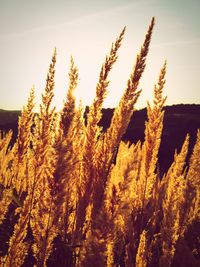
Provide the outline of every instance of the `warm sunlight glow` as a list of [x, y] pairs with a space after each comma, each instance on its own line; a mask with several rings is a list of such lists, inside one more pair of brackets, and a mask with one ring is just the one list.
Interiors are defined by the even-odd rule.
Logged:
[[78, 1], [76, 4], [70, 1], [58, 0], [60, 1], [42, 2], [38, 0], [31, 2], [23, 0], [19, 1], [0, 1], [0, 15], [2, 27], [0, 31], [0, 51], [2, 63], [0, 67], [1, 78], [0, 93], [1, 91], [0, 108], [9, 109], [20, 109], [27, 97], [30, 89], [34, 83], [38, 100], [45, 85], [44, 81], [48, 68], [49, 59], [53, 49], [57, 46], [58, 56], [56, 75], [56, 94], [55, 105], [60, 108], [65, 97], [66, 83], [70, 57], [72, 55], [79, 69], [79, 84], [76, 94], [85, 104], [89, 104], [93, 98], [100, 69], [104, 59], [116, 37], [125, 25], [127, 28], [123, 44], [119, 52], [119, 60], [109, 76], [111, 81], [108, 91], [109, 91], [105, 106], [116, 106], [125, 87], [128, 76], [135, 62], [135, 56], [139, 51], [148, 22], [152, 15], [156, 17], [155, 33], [151, 44], [149, 57], [146, 72], [139, 85], [143, 90], [143, 98], [138, 103], [138, 107], [145, 107], [147, 99], [151, 98], [151, 92], [162, 63], [166, 58], [169, 63], [167, 80], [168, 104], [179, 103], [200, 103], [199, 84], [199, 51], [200, 37], [199, 32], [200, 18], [198, 13], [200, 1], [173, 1], [147, 0], [139, 1], [134, 0], [116, 1], [112, 0], [108, 2], [102, 1]]

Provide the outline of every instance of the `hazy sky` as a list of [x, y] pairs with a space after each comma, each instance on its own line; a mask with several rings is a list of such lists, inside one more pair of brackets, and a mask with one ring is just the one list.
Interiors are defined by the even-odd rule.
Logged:
[[146, 106], [146, 101], [152, 99], [153, 84], [157, 81], [160, 69], [165, 59], [168, 61], [167, 82], [163, 93], [168, 96], [167, 105], [179, 103], [200, 103], [200, 0], [103, 0], [99, 1], [87, 0], [0, 0], [0, 56], [1, 60], [0, 69], [0, 108], [7, 109], [21, 109], [26, 102], [31, 87], [35, 84], [37, 103], [45, 85], [46, 75], [54, 47], [56, 47], [58, 54], [57, 58], [55, 100], [54, 104], [60, 107], [65, 96], [68, 80], [68, 73], [70, 57], [72, 55], [79, 69], [80, 78], [77, 95], [82, 98], [84, 104], [90, 103], [95, 94], [95, 89], [101, 65], [110, 49], [112, 43], [117, 37], [123, 28], [127, 26], [126, 35], [119, 53], [119, 58], [110, 76], [109, 93], [104, 105], [112, 107], [117, 104], [123, 91], [141, 45], [152, 16], [156, 17], [156, 24], [154, 30], [146, 69], [140, 85], [143, 91], [137, 106], [139, 108]]

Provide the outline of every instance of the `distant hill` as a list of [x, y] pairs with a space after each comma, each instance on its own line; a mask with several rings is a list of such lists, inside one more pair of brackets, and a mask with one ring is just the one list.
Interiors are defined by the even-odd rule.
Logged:
[[[196, 135], [197, 129], [200, 129], [200, 105], [194, 104], [179, 104], [177, 105], [167, 106], [164, 108], [165, 112], [162, 138], [159, 153], [159, 162], [160, 172], [163, 173], [168, 169], [173, 160], [175, 150], [180, 151], [181, 148], [187, 133], [189, 133], [190, 137], [189, 156], [191, 153], [196, 140]], [[144, 141], [145, 122], [147, 119], [147, 112], [146, 108], [134, 112], [130, 122], [127, 130], [123, 137], [123, 140], [128, 141], [135, 143], [139, 140]], [[108, 128], [110, 124], [114, 109], [103, 109], [103, 116], [99, 124], [102, 125], [104, 130]]]
[[[186, 135], [188, 132], [190, 135], [190, 142], [189, 153], [191, 153], [193, 147], [196, 139], [196, 132], [199, 127], [200, 129], [200, 105], [190, 104], [178, 104], [180, 105], [167, 106], [163, 109], [165, 110], [164, 123], [162, 139], [159, 154], [159, 158], [160, 172], [162, 173], [166, 171], [170, 165], [173, 160], [173, 156], [176, 148], [179, 151]], [[134, 112], [129, 125], [127, 131], [123, 137], [123, 140], [128, 141], [135, 143], [139, 140], [143, 141], [144, 139], [145, 120], [147, 120], [147, 115], [146, 108]], [[0, 130], [7, 131], [10, 129], [12, 129], [14, 133], [14, 140], [17, 135], [17, 126], [18, 116], [20, 115], [20, 111], [8, 111], [0, 109]], [[103, 115], [100, 124], [103, 128], [104, 131], [109, 127], [113, 113], [114, 109], [103, 109]], [[86, 108], [85, 115], [88, 111], [88, 108]]]
[[17, 129], [18, 117], [20, 116], [21, 112], [22, 111], [13, 110], [11, 111], [0, 109], [0, 131], [4, 131], [6, 132], [10, 130], [14, 131], [13, 132], [13, 138], [14, 140], [17, 136]]
[[10, 123], [13, 124], [11, 123], [16, 123], [18, 119], [18, 117], [21, 113], [21, 111], [19, 111], [15, 110], [11, 111], [0, 109], [0, 125], [5, 125]]

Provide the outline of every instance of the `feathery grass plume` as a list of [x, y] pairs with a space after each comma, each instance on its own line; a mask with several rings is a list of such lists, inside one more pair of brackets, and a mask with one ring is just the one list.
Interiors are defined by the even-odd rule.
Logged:
[[129, 143], [125, 143], [121, 141], [119, 147], [116, 159], [116, 163], [115, 164], [111, 170], [109, 177], [107, 188], [107, 193], [108, 191], [110, 186], [115, 185], [121, 191], [123, 187], [123, 192], [121, 192], [121, 197], [120, 195], [121, 202], [127, 201], [135, 198], [135, 190], [133, 190], [138, 174], [138, 168], [140, 163], [141, 151], [141, 144], [139, 140], [134, 146], [134, 144], [130, 145]]
[[134, 106], [139, 96], [141, 91], [138, 91], [139, 82], [144, 70], [146, 65], [145, 63], [149, 48], [151, 38], [154, 25], [154, 19], [153, 17], [150, 25], [140, 52], [137, 56], [136, 62], [133, 70], [128, 80], [126, 89], [119, 103], [119, 106], [115, 109], [111, 124], [105, 136], [104, 145], [106, 148], [107, 159], [106, 166], [108, 168], [111, 157], [112, 159], [112, 154], [115, 146], [119, 146], [118, 145], [121, 139], [127, 128], [134, 110]]
[[145, 140], [142, 147], [142, 153], [143, 155], [141, 165], [141, 171], [140, 175], [142, 190], [141, 195], [142, 193], [142, 206], [144, 209], [145, 201], [151, 197], [153, 188], [155, 184], [156, 174], [155, 172], [158, 158], [158, 152], [160, 145], [163, 126], [164, 111], [162, 111], [166, 98], [163, 98], [162, 93], [165, 82], [166, 66], [166, 61], [162, 68], [160, 73], [159, 78], [157, 85], [155, 85], [154, 90], [154, 95], [153, 106], [152, 108], [148, 102], [147, 107], [148, 121], [146, 122], [145, 133]]
[[114, 245], [112, 241], [110, 242], [108, 242], [106, 247], [107, 249], [107, 259], [106, 266], [109, 267], [113, 267], [114, 265]]
[[12, 201], [12, 188], [4, 189], [2, 185], [0, 185], [0, 226], [3, 221], [8, 210], [8, 208], [10, 204]]
[[[56, 180], [57, 194], [55, 198], [57, 209], [58, 209], [55, 217], [55, 221], [57, 221], [59, 217], [62, 212], [63, 207], [66, 203], [67, 193], [67, 189], [70, 185], [69, 177], [73, 170], [74, 165], [74, 161], [72, 159], [74, 156], [75, 151], [73, 149], [73, 145], [75, 142], [75, 138], [78, 133], [82, 127], [81, 125], [77, 125], [79, 119], [82, 115], [82, 110], [80, 115], [80, 109], [76, 110], [76, 103], [73, 93], [77, 85], [78, 81], [78, 68], [74, 65], [74, 61], [71, 56], [70, 66], [69, 77], [69, 83], [66, 100], [63, 108], [61, 112], [60, 121], [60, 126], [58, 130], [58, 134], [56, 138], [55, 147], [58, 155], [55, 173], [54, 175]], [[62, 226], [63, 229], [66, 228]]]
[[[80, 167], [82, 156], [80, 149], [83, 145], [84, 132], [84, 128], [83, 115], [81, 105], [76, 112], [72, 121], [67, 135], [64, 139], [61, 146], [61, 151], [58, 153], [64, 156], [63, 157], [57, 167], [55, 174], [56, 180], [56, 191], [57, 191], [55, 199], [56, 208], [56, 212], [54, 218], [58, 225], [59, 230], [59, 234], [61, 237], [62, 241], [72, 252], [74, 244], [81, 242], [78, 240], [76, 240], [75, 228], [76, 222], [76, 209], [78, 198], [78, 189], [80, 181]], [[66, 255], [61, 255], [61, 257], [64, 256], [66, 257]]]
[[34, 179], [34, 197], [33, 208], [31, 214], [31, 226], [34, 238], [33, 251], [38, 266], [46, 266], [46, 262], [51, 252], [52, 246], [52, 242], [55, 236], [56, 230], [56, 225], [53, 224], [52, 214], [55, 208], [53, 201], [53, 196], [55, 192], [54, 174], [56, 165], [56, 159], [57, 157], [55, 149], [53, 146], [54, 143], [55, 109], [50, 107], [54, 93], [54, 81], [56, 57], [56, 51], [55, 49], [47, 76], [45, 92], [42, 96], [42, 103], [40, 106], [40, 111], [39, 118], [36, 119], [35, 132], [34, 131], [33, 147], [35, 155], [35, 169], [36, 171]]
[[200, 219], [200, 181], [199, 177], [200, 171], [200, 129], [198, 129], [197, 134], [196, 144], [195, 144], [192, 155], [190, 159], [189, 169], [186, 178], [187, 187], [186, 190], [186, 194], [185, 198], [186, 202], [185, 204], [187, 208], [186, 222], [184, 224], [189, 225], [195, 220], [199, 221]]
[[[140, 53], [137, 57], [136, 64], [134, 69], [127, 83], [127, 87], [124, 94], [120, 100], [119, 107], [115, 111], [111, 123], [110, 127], [106, 133], [102, 140], [99, 139], [101, 143], [98, 148], [96, 159], [97, 164], [96, 170], [89, 169], [89, 172], [94, 181], [93, 183], [95, 186], [93, 190], [92, 199], [93, 203], [92, 220], [95, 224], [93, 235], [95, 231], [95, 227], [98, 227], [99, 223], [96, 223], [99, 212], [103, 204], [104, 192], [106, 185], [108, 176], [108, 172], [112, 163], [113, 154], [116, 154], [120, 141], [128, 126], [131, 117], [133, 112], [133, 107], [138, 98], [140, 93], [137, 89], [141, 77], [145, 67], [145, 62], [148, 51], [149, 46], [153, 28], [154, 24], [154, 18], [153, 18], [150, 25], [147, 33], [145, 39], [144, 43], [141, 49]], [[90, 166], [90, 162], [85, 162], [87, 163], [87, 167]], [[91, 153], [91, 147], [88, 151], [88, 153]], [[94, 159], [92, 157], [90, 161]], [[85, 191], [88, 193], [88, 190]], [[101, 257], [101, 254], [98, 255]]]
[[65, 137], [67, 133], [73, 118], [75, 113], [75, 97], [73, 94], [75, 89], [76, 89], [78, 81], [78, 70], [76, 66], [74, 65], [74, 61], [72, 57], [71, 58], [70, 64], [69, 79], [69, 83], [66, 100], [64, 104], [64, 106], [61, 113], [60, 125], [63, 130], [63, 133]]
[[182, 232], [182, 227], [181, 220], [184, 204], [185, 186], [186, 188], [185, 174], [184, 170], [185, 162], [188, 150], [189, 140], [189, 134], [186, 137], [180, 153], [179, 154], [175, 153], [174, 161], [169, 169], [167, 174], [165, 178], [163, 179], [162, 183], [165, 188], [165, 193], [162, 205], [163, 207], [163, 218], [161, 226], [162, 250], [163, 254], [160, 259], [160, 266], [163, 267], [171, 266], [173, 259], [175, 251], [175, 247], [180, 235]]
[[[94, 225], [94, 221], [92, 225], [91, 217], [91, 213], [93, 209], [92, 204], [89, 204], [87, 208], [86, 216], [86, 223], [85, 223], [83, 231], [85, 235], [85, 240], [82, 245], [80, 253], [79, 264], [78, 266], [84, 267], [91, 266], [106, 266], [106, 263], [109, 261], [108, 257], [110, 256], [111, 257], [112, 251], [108, 251], [108, 244], [112, 244], [112, 236], [109, 234], [113, 232], [111, 231], [112, 226], [114, 231], [114, 224], [109, 218], [107, 213], [102, 209], [96, 219], [95, 223]], [[88, 219], [89, 221], [88, 223], [87, 221]], [[109, 259], [112, 260], [111, 258]]]
[[[120, 145], [116, 161], [116, 164], [111, 171], [108, 182], [105, 195], [104, 203], [98, 213], [91, 225], [90, 221], [90, 232], [85, 242], [86, 248], [86, 255], [84, 260], [81, 264], [89, 265], [94, 265], [96, 261], [99, 262], [104, 262], [104, 264], [114, 262], [114, 264], [118, 264], [122, 263], [124, 257], [125, 241], [126, 225], [126, 219], [130, 220], [132, 208], [132, 202], [135, 197], [135, 191], [134, 187], [137, 174], [137, 164], [141, 162], [138, 158], [140, 149], [140, 141], [135, 145], [130, 146], [122, 142]], [[101, 239], [99, 245], [95, 241]], [[98, 191], [96, 191], [97, 195]]]
[[[199, 253], [199, 235], [198, 231], [199, 227], [198, 225], [200, 220], [200, 183], [199, 178], [200, 168], [199, 166], [200, 162], [199, 157], [200, 159], [200, 130], [197, 131], [197, 136], [195, 145], [193, 149], [193, 152], [190, 158], [188, 168], [186, 172], [186, 176], [184, 198], [183, 204], [181, 208], [180, 217], [180, 237], [176, 245], [176, 249], [174, 257], [174, 264], [178, 264], [182, 266], [198, 266], [197, 260]], [[184, 253], [184, 257], [182, 257], [182, 253]]]
[[140, 236], [140, 240], [137, 253], [136, 258], [136, 265], [134, 266], [139, 267], [146, 267], [147, 265], [147, 256], [148, 252], [147, 243], [147, 233], [144, 229]]
[[[145, 62], [148, 52], [152, 33], [154, 24], [154, 19], [153, 17], [147, 33], [142, 47], [140, 52], [137, 56], [136, 63], [134, 68], [127, 83], [127, 86], [123, 95], [119, 103], [119, 106], [115, 109], [114, 114], [112, 118], [111, 124], [105, 135], [105, 137], [103, 140], [101, 149], [99, 149], [99, 159], [101, 159], [101, 164], [100, 171], [100, 175], [103, 179], [99, 184], [98, 186], [102, 187], [101, 192], [104, 188], [110, 167], [112, 158], [115, 151], [118, 147], [121, 139], [127, 128], [134, 110], [134, 106], [139, 96], [141, 91], [137, 91], [140, 79], [145, 68]], [[102, 191], [100, 194], [100, 198], [102, 198]]]
[[[68, 133], [69, 131], [69, 135], [75, 135], [71, 128], [77, 132], [81, 130], [79, 128], [78, 130], [78, 125], [76, 125], [77, 129], [74, 127], [73, 123], [76, 119], [77, 122], [77, 115], [79, 112], [79, 120], [82, 115], [82, 111], [80, 107], [77, 111], [76, 108], [76, 104], [75, 97], [73, 94], [78, 82], [78, 70], [76, 66], [74, 65], [74, 61], [72, 57], [71, 58], [69, 76], [69, 82], [67, 94], [65, 103], [60, 115], [59, 121], [60, 127], [58, 127], [58, 131], [56, 136], [55, 147], [58, 153], [57, 168], [56, 166], [55, 177], [56, 181], [58, 181], [61, 175], [65, 173], [65, 163], [67, 164], [65, 159], [64, 158], [66, 152], [67, 154], [68, 150], [70, 150], [67, 144], [70, 140], [70, 147], [73, 140], [69, 138], [68, 137]], [[82, 129], [82, 125], [79, 125], [81, 129]], [[80, 113], [80, 109], [81, 111], [81, 116]]]
[[112, 160], [117, 152], [118, 147], [121, 139], [127, 128], [131, 117], [133, 113], [134, 106], [140, 94], [140, 91], [137, 91], [140, 79], [145, 68], [145, 62], [148, 52], [152, 33], [154, 24], [154, 18], [153, 18], [150, 25], [140, 52], [137, 57], [135, 66], [133, 70], [127, 83], [127, 87], [120, 101], [119, 106], [115, 109], [114, 114], [112, 118], [111, 124], [98, 148], [98, 156], [97, 154], [98, 161], [98, 165], [97, 172], [99, 177], [95, 185], [96, 191], [99, 192], [94, 194], [94, 209], [93, 220], [95, 220], [95, 215], [97, 214], [103, 203], [104, 193], [111, 165], [112, 165]]
[[97, 178], [95, 172], [95, 164], [99, 164], [97, 163], [95, 158], [96, 150], [96, 146], [97, 140], [100, 134], [100, 128], [98, 124], [101, 118], [101, 111], [104, 99], [106, 95], [108, 84], [109, 86], [108, 76], [113, 66], [117, 59], [117, 53], [121, 45], [125, 32], [125, 27], [115, 42], [112, 46], [109, 54], [106, 58], [104, 63], [101, 68], [99, 79], [96, 88], [96, 97], [93, 102], [89, 109], [89, 113], [87, 117], [86, 138], [83, 150], [83, 158], [82, 169], [83, 167], [80, 189], [80, 194], [81, 194], [79, 202], [78, 211], [81, 213], [77, 215], [77, 229], [82, 227], [84, 222], [85, 215], [85, 211], [89, 203], [89, 199], [93, 189], [92, 189], [95, 183]]
[[[116, 165], [112, 169], [110, 173], [110, 177], [108, 180], [107, 189], [109, 192], [109, 187], [114, 187], [111, 191], [110, 197], [107, 195], [106, 203], [109, 214], [113, 214], [111, 220], [114, 220], [116, 229], [118, 233], [115, 238], [115, 251], [116, 257], [120, 262], [124, 257], [124, 260], [128, 266], [134, 262], [134, 255], [133, 250], [136, 254], [136, 249], [135, 245], [137, 236], [137, 229], [138, 227], [134, 225], [134, 222], [137, 221], [137, 210], [139, 206], [140, 196], [138, 189], [138, 181], [141, 158], [142, 155], [141, 150], [141, 143], [139, 142], [135, 145], [128, 146], [128, 144], [124, 145], [121, 141], [119, 148], [116, 161]], [[126, 244], [122, 250], [121, 246], [123, 239], [126, 240]], [[127, 252], [122, 253], [123, 249]], [[116, 199], [114, 203], [113, 204], [113, 199]]]
[[31, 195], [29, 194], [26, 198], [23, 204], [23, 208], [21, 208], [20, 216], [18, 221], [15, 225], [14, 230], [14, 232], [9, 242], [9, 246], [8, 253], [4, 258], [4, 267], [21, 266], [24, 262], [26, 255], [27, 257], [29, 246], [30, 248], [30, 243], [24, 241], [27, 235], [28, 226], [29, 220], [30, 219], [29, 214], [31, 203]]
[[13, 156], [12, 149], [8, 148], [12, 137], [12, 131], [10, 131], [6, 134], [5, 134], [1, 132], [0, 135], [0, 224], [2, 223], [5, 217], [9, 207], [12, 201], [12, 194], [13, 188], [11, 187], [11, 183], [13, 175], [12, 164], [13, 166]]
[[30, 144], [31, 131], [31, 127], [33, 123], [33, 119], [34, 113], [33, 114], [34, 102], [35, 95], [34, 92], [34, 88], [32, 88], [30, 92], [30, 95], [28, 99], [27, 105], [23, 107], [21, 114], [20, 118], [19, 116], [18, 127], [18, 136], [17, 141], [18, 161], [20, 164], [23, 160], [23, 159], [27, 154]]
[[[117, 53], [121, 45], [125, 32], [125, 28], [124, 28], [114, 44], [112, 44], [112, 45], [109, 56], [107, 56], [105, 62], [102, 66], [100, 73], [99, 80], [96, 87], [96, 97], [93, 102], [89, 109], [89, 112], [87, 118], [87, 119], [86, 137], [87, 135], [85, 147], [86, 153], [86, 156], [88, 151], [92, 149], [92, 153], [89, 154], [95, 155], [96, 143], [100, 133], [100, 128], [98, 125], [102, 115], [101, 111], [103, 103], [104, 100], [107, 92], [107, 88], [109, 84], [108, 77], [109, 74], [114, 64], [117, 60], [118, 56], [117, 57]], [[94, 158], [91, 158], [92, 162], [94, 162]]]
[[[118, 215], [123, 217], [125, 223], [127, 218], [127, 217], [131, 215], [132, 210], [133, 206], [138, 204], [136, 204], [138, 196], [137, 195], [137, 186], [138, 172], [140, 163], [141, 153], [141, 146], [140, 141], [135, 145], [129, 145], [129, 143], [125, 144], [124, 142], [121, 142], [119, 148], [116, 160], [116, 164], [113, 167], [110, 173], [107, 184], [105, 202], [105, 206], [109, 214], [112, 214], [112, 220], [115, 220]], [[116, 198], [116, 195], [119, 200], [118, 204], [114, 206], [112, 202], [113, 197]], [[122, 229], [123, 233], [125, 229]]]
[[[124, 255], [124, 242], [125, 220], [128, 216], [128, 209], [131, 208], [131, 198], [134, 194], [134, 184], [131, 180], [129, 174], [133, 170], [132, 174], [134, 173], [137, 162], [137, 156], [133, 156], [134, 152], [136, 155], [140, 147], [140, 143], [134, 146], [121, 142], [119, 147], [118, 156], [117, 154], [116, 164], [111, 171], [106, 189], [104, 202], [102, 206], [98, 211], [98, 215], [95, 217], [95, 221], [89, 221], [88, 225], [89, 229], [86, 239], [84, 249], [86, 246], [85, 258], [81, 265], [84, 261], [85, 266], [90, 265], [94, 266], [96, 262], [103, 262], [105, 266], [113, 266], [122, 263]], [[97, 241], [98, 239], [102, 240], [98, 245]], [[95, 193], [98, 194], [98, 187]], [[130, 192], [131, 197], [128, 196]], [[89, 215], [88, 219], [90, 219]]]
[[61, 238], [62, 243], [60, 245], [65, 247], [65, 253], [60, 253], [59, 257], [60, 263], [64, 265], [66, 261], [66, 255], [68, 252], [74, 254], [71, 244], [74, 244], [75, 221], [77, 200], [77, 189], [79, 181], [81, 156], [80, 148], [83, 144], [84, 131], [83, 110], [81, 103], [77, 110], [75, 98], [73, 94], [78, 82], [78, 68], [74, 64], [73, 58], [71, 58], [71, 64], [69, 74], [69, 83], [66, 101], [65, 102], [64, 107], [61, 113], [59, 135], [56, 139], [55, 148], [57, 152], [58, 156], [55, 173], [56, 187], [56, 191], [55, 202], [56, 208], [54, 216], [54, 224], [58, 224], [58, 233]]
[[[155, 191], [158, 177], [156, 170], [158, 157], [158, 153], [160, 145], [163, 126], [163, 120], [164, 114], [163, 107], [166, 100], [162, 95], [165, 82], [166, 66], [166, 62], [165, 62], [160, 72], [158, 83], [154, 87], [154, 93], [153, 106], [151, 107], [147, 101], [147, 110], [148, 120], [145, 124], [145, 140], [142, 146], [142, 154], [139, 178], [138, 185], [138, 195], [140, 195], [140, 202], [137, 208], [141, 207], [141, 217], [140, 230], [139, 234], [141, 233], [144, 227], [145, 222], [149, 221], [155, 211], [156, 207], [158, 207], [157, 201], [153, 195], [153, 191]], [[146, 208], [147, 204], [151, 206], [147, 212]]]
[[[5, 264], [4, 266], [20, 266], [23, 264], [26, 257], [32, 241], [28, 243], [26, 239], [28, 234], [28, 227], [30, 226], [31, 212], [33, 200], [33, 183], [35, 171], [34, 170], [35, 166], [33, 166], [33, 156], [29, 147], [25, 153], [23, 161], [25, 161], [20, 166], [24, 170], [23, 174], [25, 178], [23, 182], [26, 186], [26, 190], [25, 193], [24, 200], [20, 201], [20, 198], [18, 199], [20, 207], [16, 209], [15, 212], [19, 213], [19, 218], [14, 227], [13, 233], [9, 241], [9, 248], [7, 254], [4, 258]], [[21, 169], [18, 170], [21, 171]]]
[[[94, 217], [97, 211], [96, 206], [96, 198], [99, 181], [101, 178], [97, 172], [98, 165], [99, 163], [96, 157], [97, 147], [97, 143], [99, 136], [100, 138], [101, 129], [98, 124], [102, 116], [101, 111], [103, 103], [105, 97], [107, 92], [107, 88], [109, 84], [108, 77], [109, 73], [117, 59], [117, 52], [121, 45], [122, 40], [125, 32], [125, 28], [124, 28], [114, 44], [112, 45], [109, 56], [107, 56], [105, 62], [102, 66], [100, 73], [99, 80], [97, 84], [96, 91], [96, 97], [93, 102], [89, 109], [89, 112], [87, 117], [86, 138], [83, 152], [82, 171], [81, 170], [82, 176], [80, 186], [80, 192], [81, 198], [79, 199], [78, 208], [76, 227], [77, 234], [82, 235], [81, 230], [84, 224], [84, 232], [91, 227], [88, 225], [92, 222], [90, 216]], [[105, 238], [103, 238], [101, 243], [103, 247], [98, 249], [98, 245], [96, 248], [99, 252], [95, 258], [90, 258], [89, 254], [90, 248], [94, 247], [95, 239], [95, 233], [88, 235], [92, 238], [88, 238], [92, 242], [84, 242], [83, 246], [86, 252], [85, 258], [82, 257], [81, 264], [91, 264], [96, 261], [105, 261], [106, 258], [104, 254], [105, 248]], [[88, 204], [92, 202], [92, 213], [86, 214]], [[87, 220], [85, 219], [87, 216]], [[86, 258], [86, 262], [84, 261]]]
[[20, 195], [28, 190], [28, 183], [30, 182], [25, 179], [27, 178], [25, 174], [26, 170], [26, 162], [28, 159], [30, 151], [29, 152], [30, 147], [31, 137], [31, 129], [33, 122], [34, 113], [33, 112], [35, 95], [34, 94], [34, 88], [32, 88], [28, 100], [27, 105], [23, 107], [21, 114], [19, 118], [18, 127], [18, 136], [17, 140], [15, 144], [17, 146], [16, 149], [16, 155], [14, 161], [16, 175], [15, 173], [15, 182], [14, 186], [18, 195]]
[[[114, 241], [115, 261], [118, 265], [123, 259], [125, 266], [131, 266], [135, 260], [137, 249], [137, 243], [136, 241], [139, 237], [139, 215], [138, 210], [141, 205], [141, 200], [139, 178], [139, 173], [142, 155], [141, 150], [141, 145], [139, 141], [136, 145], [123, 144], [125, 143], [121, 142], [119, 148], [116, 160], [116, 163], [111, 170], [109, 175], [108, 180], [106, 191], [106, 195], [105, 204], [107, 212], [109, 216], [110, 221], [114, 221], [116, 234], [115, 232], [114, 236]], [[125, 240], [124, 245], [122, 240]]]
[[13, 162], [13, 156], [12, 149], [9, 148], [9, 145], [11, 141], [12, 137], [12, 131], [10, 131], [6, 134], [0, 132], [0, 184], [4, 186], [5, 187], [9, 187], [11, 184], [11, 176], [12, 178], [11, 172], [9, 176], [8, 174], [10, 170], [10, 173], [12, 168]]
[[[160, 146], [162, 130], [163, 126], [163, 119], [164, 113], [162, 109], [165, 102], [166, 98], [163, 98], [162, 93], [165, 82], [166, 66], [166, 61], [161, 70], [159, 77], [158, 83], [154, 87], [154, 95], [153, 106], [152, 108], [148, 102], [147, 107], [148, 121], [146, 122], [145, 133], [145, 140], [142, 146], [141, 152], [141, 161], [138, 167], [138, 174], [135, 188], [134, 190], [137, 197], [134, 199], [134, 203], [132, 211], [132, 216], [137, 223], [136, 223], [134, 227], [130, 223], [126, 225], [126, 229], [128, 229], [129, 234], [126, 236], [130, 236], [131, 228], [134, 235], [134, 240], [127, 245], [127, 256], [126, 258], [127, 264], [133, 261], [135, 253], [136, 245], [139, 236], [148, 222], [148, 229], [151, 229], [152, 237], [150, 234], [149, 242], [154, 242], [153, 235], [154, 231], [156, 235], [158, 220], [158, 215], [161, 203], [158, 199], [159, 198], [158, 191], [159, 184], [158, 177], [156, 170], [159, 146]], [[134, 247], [131, 243], [135, 243]], [[148, 204], [148, 209], [146, 208]]]
[[115, 43], [113, 44], [112, 45], [109, 56], [106, 56], [106, 58], [104, 64], [102, 65], [100, 73], [98, 82], [96, 88], [96, 96], [92, 104], [89, 109], [89, 112], [87, 116], [87, 129], [86, 133], [87, 135], [87, 139], [86, 146], [89, 145], [94, 149], [98, 137], [100, 133], [99, 132], [100, 130], [98, 124], [100, 120], [102, 115], [101, 111], [103, 103], [104, 100], [107, 93], [107, 88], [109, 84], [108, 76], [115, 62], [116, 62], [118, 57], [117, 54], [124, 36], [126, 27], [125, 29], [125, 26], [124, 28], [117, 39]]

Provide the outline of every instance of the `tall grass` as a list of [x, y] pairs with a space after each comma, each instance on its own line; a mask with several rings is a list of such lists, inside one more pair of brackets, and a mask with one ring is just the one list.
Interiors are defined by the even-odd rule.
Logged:
[[102, 65], [96, 89], [96, 96], [89, 109], [85, 123], [83, 116], [83, 106], [77, 104], [73, 93], [78, 83], [78, 69], [71, 57], [69, 75], [69, 84], [63, 109], [58, 113], [52, 105], [54, 89], [56, 49], [53, 54], [46, 81], [46, 85], [41, 104], [39, 114], [34, 114], [34, 89], [32, 89], [27, 104], [23, 109], [18, 124], [18, 136], [14, 146], [9, 145], [13, 133], [1, 134], [0, 143], [0, 245], [0, 266], [14, 267], [23, 266], [61, 266], [66, 267], [81, 266], [125, 266], [148, 267], [186, 266], [181, 260], [181, 250], [188, 256], [190, 266], [199, 266], [198, 237], [193, 236], [197, 245], [191, 249], [188, 243], [188, 237], [195, 225], [198, 225], [200, 217], [200, 185], [199, 181], [200, 165], [200, 131], [197, 132], [197, 139], [188, 166], [186, 160], [190, 136], [187, 136], [180, 152], [175, 152], [174, 160], [167, 173], [160, 177], [158, 165], [158, 153], [162, 136], [165, 97], [163, 97], [166, 69], [166, 62], [163, 66], [153, 92], [154, 97], [153, 104], [147, 104], [148, 117], [145, 126], [145, 141], [134, 144], [124, 143], [121, 139], [127, 128], [141, 92], [138, 88], [145, 66], [154, 24], [154, 17], [150, 25], [119, 104], [116, 108], [109, 128], [104, 133], [99, 124], [102, 115], [101, 111], [109, 83], [109, 74], [114, 64], [125, 33], [125, 27], [112, 45], [110, 52]]

